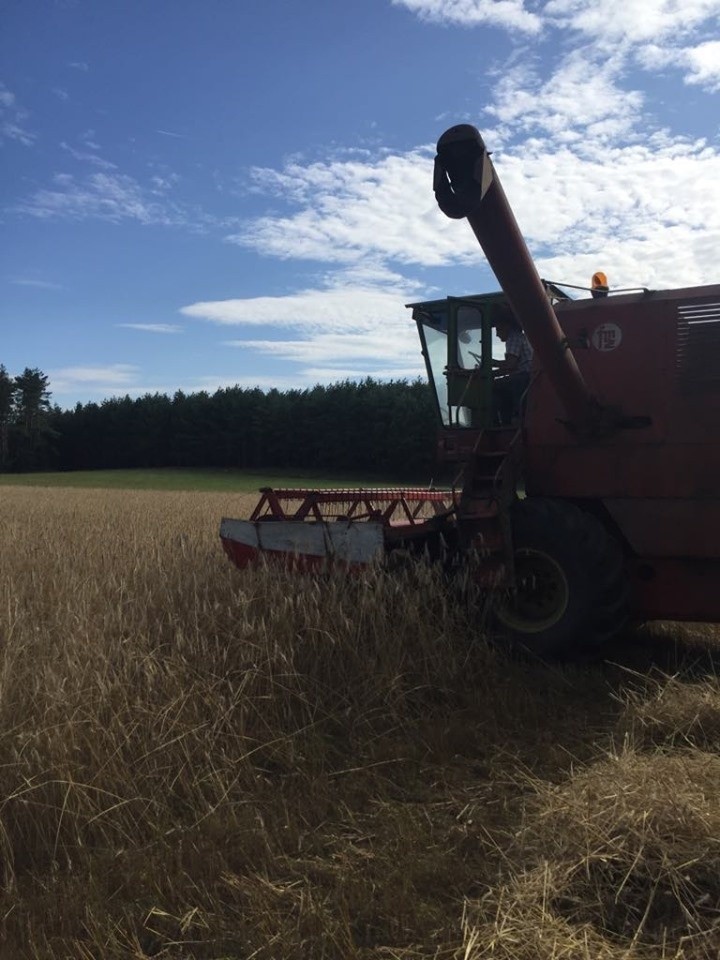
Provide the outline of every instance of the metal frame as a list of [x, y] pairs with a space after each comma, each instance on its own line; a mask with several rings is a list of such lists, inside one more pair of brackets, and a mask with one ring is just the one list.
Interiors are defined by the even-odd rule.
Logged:
[[295, 521], [314, 520], [318, 521], [335, 520], [351, 520], [356, 521], [373, 520], [386, 526], [405, 525], [413, 526], [451, 513], [455, 510], [456, 498], [452, 490], [425, 490], [412, 488], [342, 489], [319, 490], [315, 489], [284, 489], [262, 488], [260, 500], [250, 517], [251, 521], [291, 520]]

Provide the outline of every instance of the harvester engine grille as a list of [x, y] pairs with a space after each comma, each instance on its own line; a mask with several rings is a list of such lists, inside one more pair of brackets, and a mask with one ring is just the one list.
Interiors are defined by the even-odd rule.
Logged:
[[680, 385], [684, 392], [704, 391], [710, 386], [720, 386], [720, 303], [697, 303], [678, 306], [677, 348], [676, 355], [676, 374]]

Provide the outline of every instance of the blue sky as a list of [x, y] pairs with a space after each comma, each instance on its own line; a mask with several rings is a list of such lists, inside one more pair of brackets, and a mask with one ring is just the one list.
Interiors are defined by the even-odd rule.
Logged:
[[597, 268], [607, 272], [611, 285], [681, 286], [720, 281], [720, 0], [288, 0], [15, 0], [4, 5], [0, 53], [0, 154], [2, 166], [0, 361], [14, 374], [31, 365], [49, 373], [54, 400], [64, 406], [115, 395], [200, 390], [233, 384], [285, 388], [360, 376], [413, 376], [422, 370], [414, 328], [403, 305], [411, 299], [486, 291], [496, 286], [466, 224], [445, 220], [436, 209], [431, 187], [434, 142], [448, 125], [470, 121], [481, 129], [543, 277], [582, 285]]

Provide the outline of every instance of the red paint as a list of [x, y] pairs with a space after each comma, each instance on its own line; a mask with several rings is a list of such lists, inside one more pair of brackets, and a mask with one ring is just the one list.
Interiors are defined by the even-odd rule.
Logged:
[[720, 560], [704, 561], [681, 559], [664, 559], [656, 560], [634, 559], [629, 562], [632, 610], [635, 617], [642, 621], [656, 619], [720, 623]]
[[221, 537], [223, 548], [230, 560], [240, 569], [245, 569], [258, 566], [265, 563], [291, 571], [301, 573], [315, 573], [325, 571], [331, 568], [340, 568], [348, 573], [355, 574], [367, 569], [372, 564], [356, 563], [348, 563], [324, 556], [315, 556], [281, 551], [261, 550], [236, 541]]

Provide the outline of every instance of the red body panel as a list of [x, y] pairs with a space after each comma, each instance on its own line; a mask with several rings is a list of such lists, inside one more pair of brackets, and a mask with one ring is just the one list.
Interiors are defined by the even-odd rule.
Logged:
[[[541, 495], [588, 497], [717, 498], [720, 462], [720, 286], [558, 304], [557, 312], [580, 369], [600, 403], [639, 423], [612, 432], [606, 439], [581, 440], [565, 428], [563, 412], [552, 386], [539, 370], [527, 396], [526, 443], [528, 490]], [[691, 322], [695, 354], [702, 353], [706, 367], [701, 371], [687, 349], [688, 310], [702, 306], [710, 321]], [[601, 330], [612, 325], [618, 332], [612, 349], [598, 349], [592, 342], [604, 343]], [[645, 418], [649, 425], [642, 426], [639, 418]]]
[[[221, 540], [224, 551], [229, 559], [240, 569], [256, 567], [263, 563], [267, 563], [273, 566], [300, 573], [313, 573], [325, 571], [333, 564], [326, 556], [315, 556], [285, 551], [270, 551], [257, 548], [223, 536]], [[353, 574], [367, 569], [369, 563], [343, 563], [342, 568], [347, 573]]]
[[720, 620], [720, 286], [569, 302], [557, 306], [558, 317], [586, 382], [601, 403], [625, 416], [627, 425], [602, 439], [589, 441], [574, 436], [563, 423], [564, 413], [551, 385], [540, 369], [529, 391], [526, 418], [526, 487], [531, 495], [602, 501], [629, 546], [656, 575], [634, 582], [636, 608], [641, 616]]
[[720, 561], [673, 559], [663, 559], [649, 564], [641, 560], [632, 560], [629, 565], [631, 588], [631, 611], [638, 620], [670, 620], [720, 623]]

